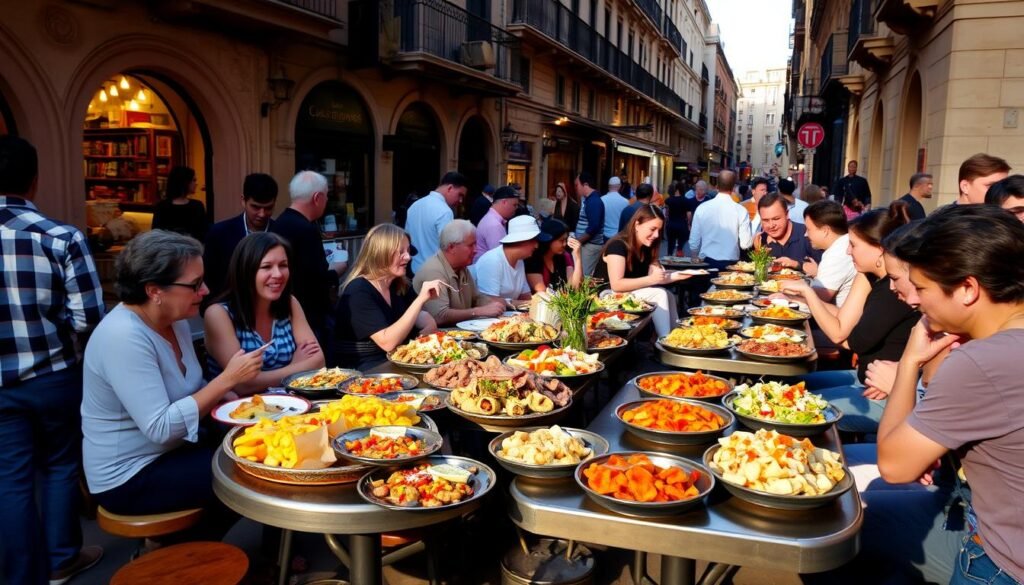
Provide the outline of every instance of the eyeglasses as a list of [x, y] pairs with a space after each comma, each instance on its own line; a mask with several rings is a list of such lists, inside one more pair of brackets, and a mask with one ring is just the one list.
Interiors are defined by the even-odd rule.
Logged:
[[194, 294], [198, 294], [204, 285], [204, 280], [200, 279], [197, 283], [183, 283], [175, 282], [169, 283], [163, 286], [176, 286], [191, 289]]

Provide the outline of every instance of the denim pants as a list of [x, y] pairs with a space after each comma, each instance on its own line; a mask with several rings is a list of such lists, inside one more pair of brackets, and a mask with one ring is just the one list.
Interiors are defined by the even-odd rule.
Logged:
[[1021, 585], [1019, 581], [999, 568], [986, 553], [981, 545], [973, 540], [973, 534], [966, 534], [963, 539], [963, 543], [956, 562], [950, 585], [975, 585], [980, 584], [1003, 585]]
[[81, 547], [82, 537], [79, 517], [80, 495], [81, 427], [80, 408], [82, 397], [81, 367], [76, 365], [63, 370], [38, 376], [12, 387], [0, 387], [0, 475], [0, 546], [3, 550], [3, 580], [7, 585], [48, 584], [50, 573], [74, 561]]

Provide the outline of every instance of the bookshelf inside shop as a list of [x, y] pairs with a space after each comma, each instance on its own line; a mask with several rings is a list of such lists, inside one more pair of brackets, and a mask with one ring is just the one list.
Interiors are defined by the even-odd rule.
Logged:
[[147, 128], [112, 128], [108, 129], [85, 129], [83, 145], [83, 170], [88, 200], [116, 200], [122, 209], [134, 211], [151, 211], [156, 202], [162, 198], [166, 184], [166, 177], [173, 166], [180, 164], [180, 139], [178, 131]]

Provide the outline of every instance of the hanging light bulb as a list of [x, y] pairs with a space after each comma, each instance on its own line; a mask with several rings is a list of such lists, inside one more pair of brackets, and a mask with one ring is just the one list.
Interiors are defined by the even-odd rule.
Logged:
[[130, 89], [130, 86], [128, 81], [125, 76], [122, 75], [120, 81], [120, 88], [126, 90]]
[[115, 84], [111, 84], [109, 90], [109, 95], [112, 97], [118, 97], [119, 95], [117, 86]]
[[108, 97], [106, 91], [102, 89], [101, 90], [99, 94], [99, 100], [104, 103], [108, 102]]
[[138, 102], [134, 99], [133, 99], [129, 102], [128, 107], [128, 109], [132, 111], [137, 111], [139, 110], [139, 106]]
[[146, 102], [147, 98], [144, 89], [140, 89], [136, 95], [136, 99], [140, 102]]

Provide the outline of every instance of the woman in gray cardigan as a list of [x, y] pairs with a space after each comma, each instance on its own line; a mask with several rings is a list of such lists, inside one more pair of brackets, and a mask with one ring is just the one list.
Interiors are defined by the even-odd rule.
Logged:
[[113, 513], [133, 515], [162, 513], [200, 507], [207, 509], [206, 517], [213, 523], [228, 517], [213, 494], [210, 462], [214, 447], [199, 445], [199, 421], [236, 385], [251, 379], [260, 371], [263, 347], [248, 353], [236, 352], [220, 375], [206, 383], [194, 349], [187, 319], [197, 316], [200, 303], [208, 291], [203, 282], [202, 247], [194, 238], [156, 229], [132, 240], [116, 260], [116, 284], [121, 301], [95, 329], [85, 351], [82, 413], [84, 469], [89, 489], [99, 504]]

